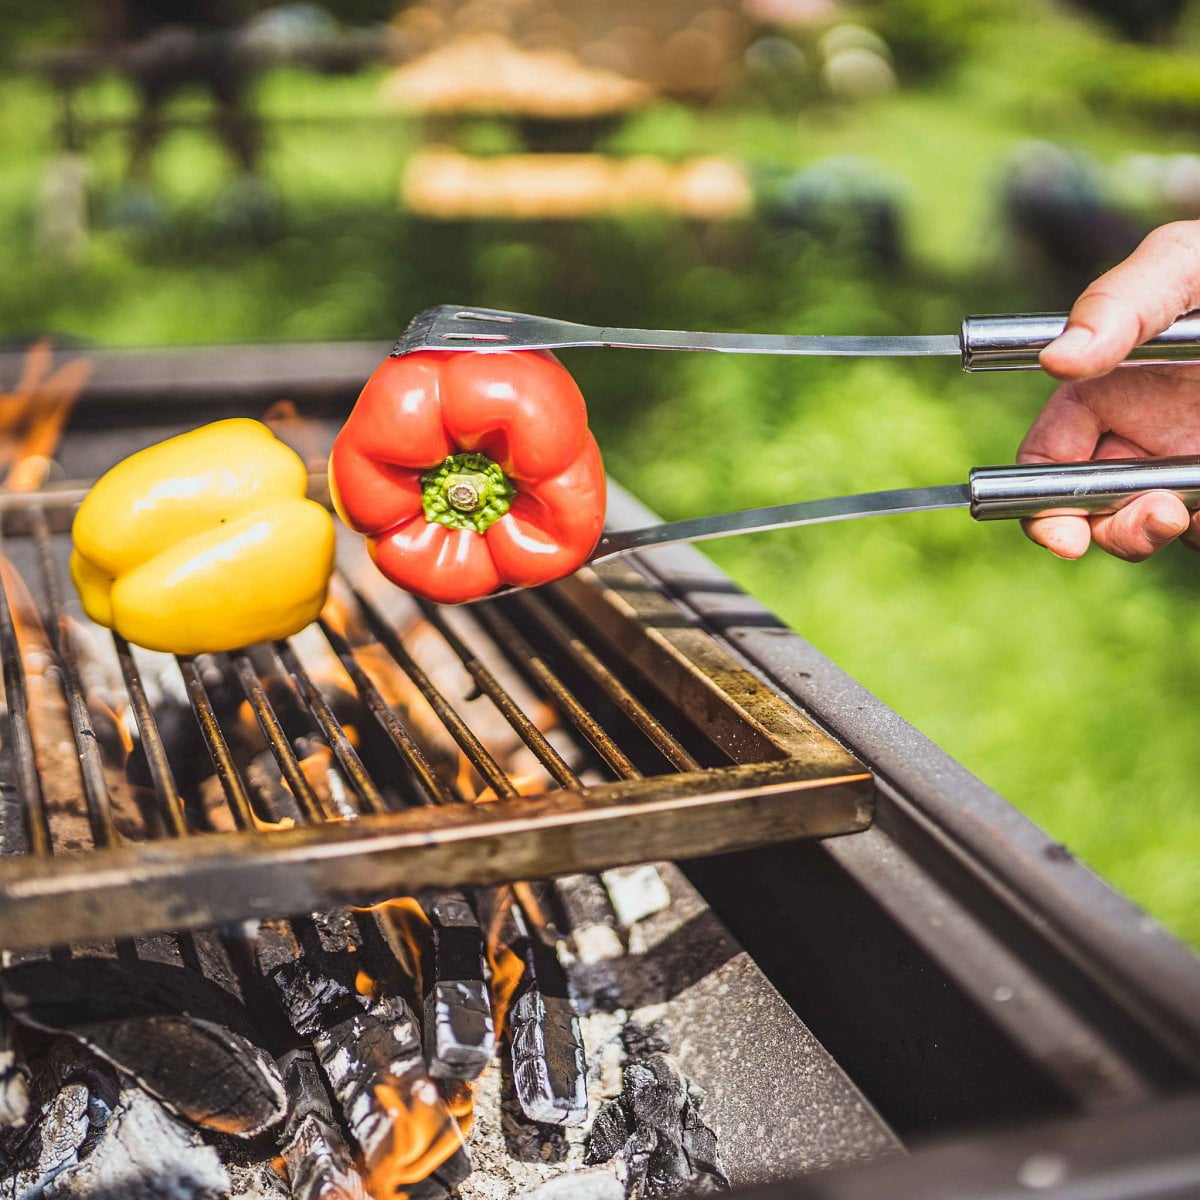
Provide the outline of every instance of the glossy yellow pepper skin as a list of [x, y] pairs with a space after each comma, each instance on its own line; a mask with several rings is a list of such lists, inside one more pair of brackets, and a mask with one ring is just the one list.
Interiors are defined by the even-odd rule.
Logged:
[[324, 602], [333, 564], [335, 535], [332, 517], [322, 505], [306, 499], [307, 473], [299, 457], [259, 422], [241, 418], [216, 422], [142, 450], [119, 463], [93, 486], [74, 517], [71, 573], [88, 616], [143, 647], [184, 655], [232, 650], [254, 642], [291, 636], [316, 618]]

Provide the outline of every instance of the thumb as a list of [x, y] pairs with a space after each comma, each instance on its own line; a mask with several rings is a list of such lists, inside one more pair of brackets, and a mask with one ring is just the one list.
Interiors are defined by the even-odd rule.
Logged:
[[1160, 227], [1149, 234], [1129, 257], [1088, 286], [1073, 306], [1064, 332], [1041, 352], [1040, 361], [1046, 371], [1063, 379], [1078, 380], [1107, 373], [1123, 361], [1134, 347], [1163, 331], [1181, 315], [1200, 303], [1200, 221], [1181, 221]]

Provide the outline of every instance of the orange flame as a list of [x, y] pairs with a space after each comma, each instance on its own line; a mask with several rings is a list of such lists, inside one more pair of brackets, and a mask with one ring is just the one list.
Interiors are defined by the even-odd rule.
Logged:
[[91, 372], [91, 363], [85, 359], [73, 360], [52, 373], [49, 342], [42, 341], [32, 346], [26, 357], [21, 377], [14, 391], [0, 394], [0, 464], [10, 467], [4, 486], [6, 490], [16, 492], [34, 491], [44, 485], [66, 421]]
[[408, 1186], [426, 1179], [464, 1145], [464, 1138], [459, 1116], [447, 1105], [437, 1087], [431, 1080], [421, 1079], [404, 1091], [392, 1084], [377, 1084], [374, 1089], [376, 1104], [390, 1119], [391, 1142], [386, 1151], [377, 1162], [367, 1164], [367, 1188], [376, 1200], [405, 1195]]
[[376, 913], [381, 928], [402, 964], [420, 989], [423, 990], [422, 964], [427, 961], [431, 946], [431, 929], [429, 920], [417, 901], [410, 897], [397, 897], [357, 911]]
[[471, 1085], [468, 1081], [454, 1080], [443, 1080], [439, 1085], [448, 1110], [457, 1123], [464, 1137], [468, 1136], [474, 1124], [474, 1093]]
[[498, 1037], [504, 1033], [508, 1011], [524, 970], [524, 963], [518, 954], [504, 942], [502, 934], [506, 917], [515, 899], [511, 888], [505, 887], [496, 889], [496, 898], [486, 939], [486, 953], [491, 972], [491, 991], [494, 1028]]
[[355, 983], [355, 988], [357, 992], [369, 1001], [373, 1001], [379, 993], [379, 984], [366, 970], [360, 969], [356, 972]]

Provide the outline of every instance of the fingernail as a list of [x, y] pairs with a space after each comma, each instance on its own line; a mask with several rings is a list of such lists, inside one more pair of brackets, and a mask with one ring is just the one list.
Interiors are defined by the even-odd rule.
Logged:
[[1094, 339], [1094, 335], [1092, 331], [1082, 326], [1074, 326], [1067, 329], [1054, 341], [1046, 348], [1074, 355], [1083, 351]]
[[1146, 530], [1151, 539], [1160, 544], [1164, 544], [1172, 540], [1179, 535], [1178, 526], [1173, 522], [1166, 521], [1156, 514], [1151, 514], [1148, 518], [1146, 524]]

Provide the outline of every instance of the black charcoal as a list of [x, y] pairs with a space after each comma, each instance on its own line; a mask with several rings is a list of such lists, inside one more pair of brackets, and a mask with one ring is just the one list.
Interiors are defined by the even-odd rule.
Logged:
[[222, 1200], [229, 1195], [230, 1182], [216, 1151], [141, 1089], [131, 1088], [122, 1093], [118, 1104], [86, 1158], [60, 1172], [44, 1189], [45, 1200], [95, 1200], [99, 1197], [119, 1197], [123, 1200]]
[[506, 1017], [506, 1030], [510, 1047], [512, 1076], [516, 1094], [526, 1117], [539, 1124], [578, 1125], [587, 1120], [587, 1065], [579, 1019], [568, 993], [566, 977], [555, 954], [541, 939], [531, 934], [519, 906], [510, 902], [511, 893], [496, 892], [485, 895], [494, 908], [488, 923], [503, 946], [520, 960], [521, 974], [513, 992]]
[[424, 1046], [430, 1074], [436, 1078], [471, 1080], [477, 1078], [491, 1061], [495, 1051], [495, 1035], [489, 991], [485, 979], [483, 935], [474, 912], [461, 892], [442, 892], [421, 897], [421, 905], [430, 922], [431, 960], [421, 966], [426, 981], [424, 999]]
[[621, 1095], [600, 1108], [589, 1136], [585, 1158], [588, 1164], [604, 1163], [619, 1155], [624, 1165], [626, 1195], [630, 1200], [686, 1194], [691, 1195], [728, 1190], [729, 1182], [720, 1161], [715, 1136], [698, 1114], [702, 1096], [686, 1080], [670, 1058], [658, 1052], [626, 1064]]
[[617, 920], [605, 888], [597, 876], [585, 874], [558, 877], [554, 882], [555, 893], [565, 918], [578, 959], [586, 966], [622, 957], [626, 949], [617, 928]]
[[157, 962], [81, 957], [62, 962], [28, 962], [8, 968], [0, 981], [5, 1001], [17, 1019], [36, 1028], [71, 1036], [127, 1074], [182, 1117], [236, 1136], [255, 1137], [279, 1122], [286, 1112], [283, 1085], [273, 1061], [259, 1043], [259, 1036], [243, 1007], [223, 988], [194, 971]]
[[279, 1061], [289, 1099], [290, 1113], [280, 1139], [281, 1154], [285, 1162], [293, 1200], [368, 1200], [364, 1182], [354, 1164], [351, 1152], [335, 1120], [314, 1054], [307, 1050], [294, 1050]]

